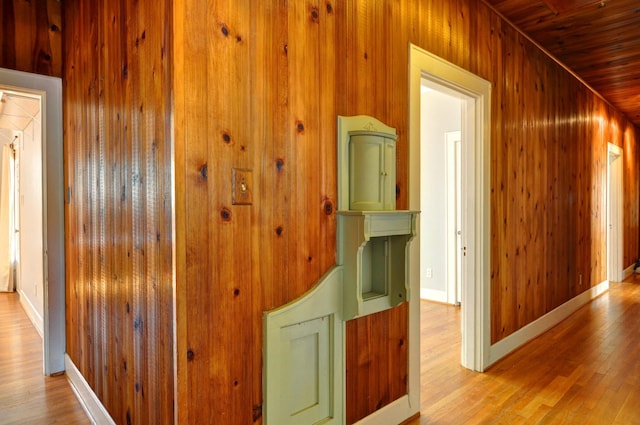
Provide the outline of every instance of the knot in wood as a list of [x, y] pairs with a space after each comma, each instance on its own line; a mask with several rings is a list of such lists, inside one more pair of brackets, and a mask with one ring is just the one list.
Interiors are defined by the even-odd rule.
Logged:
[[331, 215], [333, 212], [333, 205], [331, 201], [326, 201], [324, 207], [324, 211], [326, 215]]

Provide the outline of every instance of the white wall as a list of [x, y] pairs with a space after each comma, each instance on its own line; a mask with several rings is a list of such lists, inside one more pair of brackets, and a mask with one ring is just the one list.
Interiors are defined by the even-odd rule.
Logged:
[[43, 331], [44, 299], [43, 230], [42, 136], [41, 113], [40, 111], [23, 132], [23, 139], [18, 151], [19, 161], [19, 179], [18, 186], [20, 191], [19, 196], [20, 261], [18, 275], [18, 291], [27, 312], [41, 335]]
[[[421, 297], [437, 301], [446, 302], [447, 277], [446, 248], [446, 163], [445, 132], [461, 131], [461, 121], [462, 103], [460, 99], [433, 90], [424, 92], [424, 88], [421, 95], [421, 213], [420, 224], [421, 230], [420, 275]], [[432, 277], [427, 277], [427, 269], [431, 269]]]
[[[18, 130], [0, 128], [0, 153], [1, 149], [4, 145], [8, 145], [13, 142], [15, 136], [21, 137], [20, 136], [22, 132]], [[0, 186], [1, 188], [2, 165], [2, 161], [0, 161]]]

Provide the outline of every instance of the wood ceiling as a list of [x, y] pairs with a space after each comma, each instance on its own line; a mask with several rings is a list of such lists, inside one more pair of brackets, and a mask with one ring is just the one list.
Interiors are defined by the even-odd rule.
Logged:
[[640, 128], [640, 0], [484, 0], [492, 7], [539, 45], [548, 51], [608, 101], [630, 118]]

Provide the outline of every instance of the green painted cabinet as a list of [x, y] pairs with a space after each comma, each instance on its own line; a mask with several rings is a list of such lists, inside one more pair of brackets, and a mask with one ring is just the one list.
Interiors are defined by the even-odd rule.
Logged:
[[349, 209], [365, 211], [390, 210], [395, 210], [396, 204], [395, 200], [396, 160], [395, 135], [369, 131], [352, 131], [349, 135]]
[[343, 319], [347, 320], [391, 308], [409, 299], [408, 263], [410, 242], [416, 234], [416, 224], [417, 212], [413, 211], [338, 211], [338, 264], [343, 265]]
[[391, 308], [409, 299], [408, 264], [408, 247], [416, 232], [417, 211], [396, 211], [396, 130], [371, 117], [362, 115], [350, 117], [338, 117], [338, 242], [338, 264], [344, 267], [343, 284], [343, 319], [347, 320]]

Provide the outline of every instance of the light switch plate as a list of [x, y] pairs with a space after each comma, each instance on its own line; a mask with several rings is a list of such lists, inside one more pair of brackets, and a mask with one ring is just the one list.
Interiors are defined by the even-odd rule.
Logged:
[[252, 205], [253, 201], [253, 181], [252, 170], [247, 169], [233, 168], [232, 171], [232, 205]]

